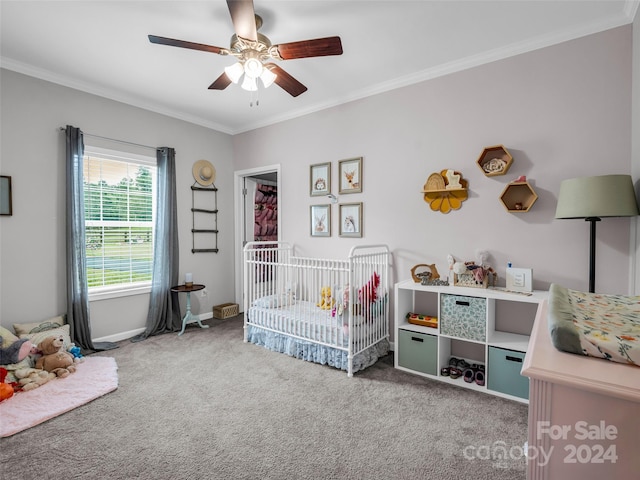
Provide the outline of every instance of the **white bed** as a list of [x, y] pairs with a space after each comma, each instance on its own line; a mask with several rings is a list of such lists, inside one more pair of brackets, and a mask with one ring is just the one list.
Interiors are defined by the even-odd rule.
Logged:
[[389, 277], [391, 254], [386, 245], [369, 245], [352, 247], [347, 260], [336, 260], [296, 257], [292, 245], [280, 242], [251, 242], [246, 245], [244, 251], [244, 340], [298, 358], [346, 370], [349, 376], [371, 365], [389, 352], [389, 297], [392, 290]]

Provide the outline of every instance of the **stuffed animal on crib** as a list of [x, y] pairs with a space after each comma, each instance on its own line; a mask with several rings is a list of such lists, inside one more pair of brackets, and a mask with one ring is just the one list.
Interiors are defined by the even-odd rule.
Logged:
[[321, 288], [321, 298], [320, 302], [315, 305], [324, 310], [332, 310], [336, 300], [332, 298], [331, 288], [326, 286]]
[[378, 288], [380, 284], [380, 276], [375, 271], [371, 278], [363, 287], [359, 289], [358, 294], [360, 302], [365, 306], [376, 301], [378, 297]]
[[61, 334], [57, 336], [51, 336], [47, 337], [38, 344], [37, 348], [42, 352], [43, 356], [38, 359], [35, 366], [38, 369], [42, 369], [55, 374], [57, 377], [64, 378], [77, 370], [74, 364], [74, 356], [63, 350], [64, 338]]

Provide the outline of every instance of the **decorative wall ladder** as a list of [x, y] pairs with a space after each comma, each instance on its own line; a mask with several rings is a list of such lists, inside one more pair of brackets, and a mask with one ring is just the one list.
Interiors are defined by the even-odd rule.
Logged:
[[[192, 253], [205, 253], [207, 252], [218, 253], [218, 235], [217, 216], [218, 212], [217, 205], [217, 193], [218, 189], [213, 184], [206, 187], [191, 185], [192, 195], [192, 240]], [[196, 248], [196, 236], [201, 234], [206, 237], [213, 237], [213, 248]], [[204, 198], [209, 198], [210, 193], [213, 193], [213, 209], [209, 208], [200, 208], [202, 204], [200, 203]], [[205, 193], [208, 195], [198, 195], [200, 202], [196, 204], [196, 194]], [[212, 228], [203, 228], [205, 227], [214, 227]]]

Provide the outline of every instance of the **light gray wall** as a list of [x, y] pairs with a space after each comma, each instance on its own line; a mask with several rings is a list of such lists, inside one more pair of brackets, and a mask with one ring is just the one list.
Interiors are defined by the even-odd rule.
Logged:
[[[632, 30], [630, 25], [403, 88], [235, 136], [233, 140], [236, 168], [245, 169], [276, 163], [282, 164], [280, 213], [283, 219], [283, 239], [296, 244], [304, 255], [345, 257], [354, 243], [388, 243], [394, 253], [396, 281], [410, 278], [410, 268], [417, 263], [436, 263], [440, 272], [445, 274], [447, 253], [464, 260], [474, 260], [477, 248], [491, 251], [491, 262], [504, 280], [504, 267], [509, 260], [517, 267], [533, 267], [534, 288], [547, 289], [552, 281], [574, 289], [588, 289], [589, 226], [583, 220], [554, 220], [558, 188], [563, 179], [586, 175], [630, 173], [631, 137], [631, 64]], [[308, 225], [309, 205], [327, 202], [308, 195], [310, 164], [332, 161], [332, 193], [337, 194], [338, 160], [363, 156], [363, 194], [339, 195], [339, 202], [364, 202], [364, 236], [362, 240], [338, 238], [338, 207], [332, 206], [332, 237], [310, 238]], [[598, 226], [596, 290], [603, 293], [628, 293], [630, 266], [630, 219], [604, 219]], [[430, 211], [420, 192], [430, 173], [449, 168], [460, 171], [469, 182], [469, 197], [460, 210], [445, 214]], [[540, 197], [529, 213], [509, 214], [498, 199], [507, 183], [525, 174]], [[515, 159], [507, 175], [487, 178], [475, 163], [484, 146], [504, 144]]]
[[[394, 253], [395, 281], [410, 278], [409, 269], [417, 263], [435, 263], [444, 274], [448, 252], [463, 260], [473, 260], [476, 249], [487, 249], [502, 279], [507, 260], [517, 266], [534, 268], [534, 288], [546, 289], [553, 281], [575, 289], [587, 289], [588, 263], [588, 225], [581, 220], [553, 220], [560, 180], [577, 176], [631, 172], [631, 128], [632, 28], [626, 26], [386, 93], [229, 138], [211, 130], [4, 70], [1, 74], [1, 174], [14, 177], [14, 216], [0, 218], [0, 320], [3, 326], [46, 318], [65, 311], [64, 204], [64, 137], [57, 127], [72, 124], [87, 132], [154, 146], [169, 145], [177, 149], [180, 220], [181, 272], [193, 271], [195, 280], [208, 285], [209, 298], [194, 298], [195, 312], [210, 312], [211, 305], [233, 300], [232, 171], [282, 164], [280, 213], [284, 240], [297, 244], [301, 254], [344, 258], [354, 243], [388, 243]], [[333, 206], [332, 238], [310, 238], [308, 225], [309, 205], [325, 201], [308, 195], [310, 164], [332, 161], [333, 193], [337, 194], [337, 161], [356, 156], [364, 156], [363, 194], [339, 195], [340, 203], [364, 202], [364, 239], [338, 238], [337, 205]], [[212, 161], [218, 172], [221, 254], [190, 254], [191, 165], [200, 157]], [[630, 276], [630, 220], [605, 218], [598, 226], [597, 291], [626, 294]], [[93, 337], [113, 335], [144, 326], [148, 296], [98, 302], [91, 306]], [[461, 209], [445, 215], [430, 211], [420, 192], [429, 174], [447, 168], [461, 171], [471, 190]], [[509, 214], [497, 200], [507, 182], [526, 174], [540, 197], [529, 213]], [[486, 178], [475, 163], [483, 147], [503, 143], [514, 156], [514, 163], [506, 176]], [[635, 139], [633, 167], [638, 175], [638, 145]], [[633, 112], [638, 119], [637, 100]]]
[[[1, 121], [1, 174], [13, 176], [13, 216], [0, 218], [0, 321], [3, 326], [45, 319], [66, 311], [65, 234], [65, 136], [58, 128], [68, 124], [81, 128], [84, 132], [154, 147], [169, 146], [176, 149], [181, 280], [185, 272], [192, 272], [195, 282], [205, 284], [209, 293], [207, 297], [192, 294], [192, 305], [194, 313], [210, 313], [213, 305], [233, 300], [233, 204], [233, 169], [231, 140], [229, 136], [206, 128], [2, 69], [0, 73]], [[217, 170], [219, 221], [219, 253], [191, 253], [191, 206], [192, 164], [199, 159], [209, 159]], [[149, 303], [149, 295], [137, 296], [91, 302], [92, 335], [96, 338], [119, 334], [144, 327]], [[133, 147], [85, 136], [85, 143], [100, 143], [105, 147], [128, 151]], [[155, 157], [154, 149], [142, 152]], [[183, 312], [185, 298], [181, 298]]]

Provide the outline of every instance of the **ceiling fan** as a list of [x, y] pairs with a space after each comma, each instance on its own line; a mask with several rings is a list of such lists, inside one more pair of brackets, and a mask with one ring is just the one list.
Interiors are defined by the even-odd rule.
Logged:
[[230, 55], [237, 58], [238, 62], [225, 68], [225, 71], [207, 88], [215, 90], [223, 90], [232, 83], [237, 83], [243, 78], [241, 86], [245, 90], [256, 91], [258, 87], [257, 81], [258, 77], [266, 88], [274, 82], [294, 97], [305, 92], [308, 88], [270, 60], [285, 60], [334, 55], [339, 55], [343, 53], [340, 37], [336, 36], [272, 45], [270, 39], [257, 31], [262, 25], [262, 18], [255, 14], [253, 0], [226, 0], [235, 32], [231, 38], [230, 47], [225, 48], [152, 35], [147, 36], [152, 43], [210, 52], [222, 55]]

